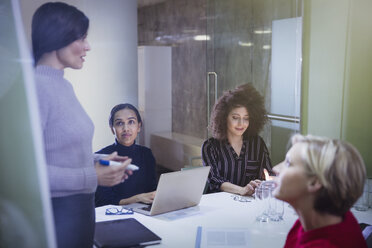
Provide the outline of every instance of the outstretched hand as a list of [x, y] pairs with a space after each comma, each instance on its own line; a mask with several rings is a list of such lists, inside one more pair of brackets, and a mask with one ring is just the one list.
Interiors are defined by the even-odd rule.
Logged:
[[102, 186], [106, 186], [110, 187], [118, 184], [122, 182], [128, 178], [133, 172], [129, 170], [126, 170], [126, 167], [130, 164], [132, 160], [130, 158], [117, 155], [117, 152], [114, 152], [103, 159], [116, 161], [122, 163], [122, 165], [118, 166], [106, 166], [102, 165], [97, 162], [95, 163], [95, 167], [98, 181], [98, 185]]

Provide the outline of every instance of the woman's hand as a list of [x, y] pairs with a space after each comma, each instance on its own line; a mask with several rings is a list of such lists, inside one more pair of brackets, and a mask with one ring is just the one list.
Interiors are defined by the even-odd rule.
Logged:
[[258, 179], [257, 179], [250, 181], [250, 183], [249, 184], [253, 186], [255, 188], [259, 187], [262, 181]]
[[128, 178], [132, 173], [132, 171], [128, 170], [126, 170], [126, 167], [130, 164], [132, 160], [127, 157], [118, 156], [116, 151], [104, 158], [107, 160], [111, 160], [115, 161], [120, 162], [123, 164], [119, 166], [104, 166], [96, 162], [95, 165], [96, 172], [98, 181], [98, 185], [102, 186], [106, 186], [110, 187], [118, 184], [122, 182]]
[[137, 197], [137, 202], [142, 202], [148, 204], [152, 203], [154, 199], [156, 191], [153, 191], [153, 192], [138, 194]]
[[249, 196], [253, 195], [255, 191], [253, 187], [254, 186], [252, 186], [249, 184], [248, 184], [244, 187], [242, 187], [240, 192], [239, 193], [240, 195], [245, 196]]
[[119, 205], [126, 205], [134, 203], [141, 202], [148, 204], [150, 204], [153, 202], [155, 195], [156, 191], [154, 191], [152, 192], [139, 194], [128, 198], [122, 199], [120, 200]]
[[245, 187], [242, 187], [240, 194], [240, 195], [245, 196], [250, 196], [254, 194], [255, 190], [261, 183], [261, 181], [257, 179], [255, 180], [253, 180], [248, 183]]

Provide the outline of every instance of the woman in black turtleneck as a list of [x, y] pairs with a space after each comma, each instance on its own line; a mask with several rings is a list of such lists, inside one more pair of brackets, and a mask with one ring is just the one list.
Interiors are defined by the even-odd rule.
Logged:
[[110, 204], [117, 205], [124, 205], [137, 202], [152, 203], [154, 197], [157, 184], [155, 168], [155, 159], [150, 149], [146, 147], [135, 144], [135, 140], [142, 125], [142, 121], [138, 111], [133, 105], [127, 103], [116, 105], [111, 111], [109, 122], [110, 127], [115, 137], [115, 143], [100, 150], [96, 153], [103, 154], [110, 154], [116, 151], [121, 156], [127, 156], [132, 159], [132, 164], [137, 165], [140, 169], [134, 172], [129, 179], [125, 180], [124, 182], [112, 187], [106, 187], [98, 186], [95, 196], [96, 207]]

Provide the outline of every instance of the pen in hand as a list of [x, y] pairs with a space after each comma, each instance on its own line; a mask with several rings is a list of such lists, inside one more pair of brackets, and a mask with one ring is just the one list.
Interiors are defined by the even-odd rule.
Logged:
[[[116, 161], [106, 160], [100, 159], [99, 162], [101, 165], [108, 166], [120, 166], [123, 164], [121, 163]], [[134, 171], [139, 170], [139, 167], [135, 165], [131, 164], [129, 164], [126, 168], [126, 170], [129, 170]]]

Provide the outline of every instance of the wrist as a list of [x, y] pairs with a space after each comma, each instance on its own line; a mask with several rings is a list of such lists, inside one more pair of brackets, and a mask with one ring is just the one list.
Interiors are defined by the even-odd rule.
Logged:
[[243, 196], [247, 193], [244, 187], [239, 186], [238, 194]]

